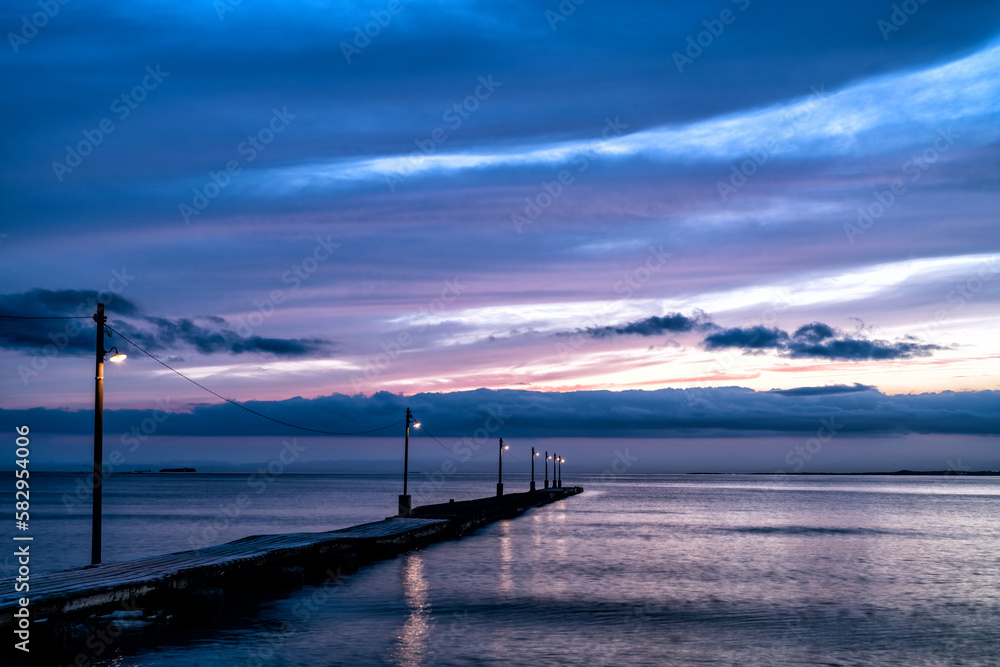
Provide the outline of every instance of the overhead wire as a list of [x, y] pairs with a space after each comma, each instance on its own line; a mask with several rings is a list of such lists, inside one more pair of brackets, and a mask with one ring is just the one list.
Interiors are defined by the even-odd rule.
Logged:
[[359, 435], [381, 431], [403, 423], [405, 419], [400, 420], [378, 428], [352, 432], [336, 432], [306, 427], [277, 419], [256, 411], [232, 399], [225, 397], [192, 379], [167, 364], [150, 353], [130, 339], [106, 324], [106, 328], [126, 341], [141, 352], [174, 373], [209, 393], [237, 407], [257, 416], [285, 426], [311, 432], [328, 435]]
[[[228, 403], [257, 416], [282, 425], [310, 432], [328, 435], [360, 435], [382, 431], [403, 423], [405, 419], [400, 420], [378, 428], [352, 432], [336, 432], [306, 427], [274, 418], [254, 410], [239, 402], [224, 396], [201, 384], [164, 362], [109, 325], [105, 324], [105, 329], [117, 335], [147, 356], [177, 375], [205, 391]], [[24, 316], [0, 314], [0, 318], [7, 319], [48, 320], [93, 319], [93, 316]], [[459, 454], [452, 448], [447, 446], [430, 433], [423, 425], [422, 430], [437, 444], [453, 454]], [[488, 450], [478, 454], [469, 454], [470, 458], [478, 458], [492, 453]], [[514, 454], [510, 454], [515, 460], [520, 461]]]
[[93, 319], [93, 316], [23, 316], [0, 314], [0, 318], [7, 319], [17, 319], [40, 320], [57, 320], [80, 319]]
[[[422, 423], [421, 428], [422, 432], [423, 431], [433, 440], [439, 445], [447, 450], [452, 454], [459, 455], [459, 452], [458, 452], [444, 444], [430, 433]], [[469, 457], [472, 458], [480, 457], [491, 452], [487, 451], [480, 454], [470, 454]]]

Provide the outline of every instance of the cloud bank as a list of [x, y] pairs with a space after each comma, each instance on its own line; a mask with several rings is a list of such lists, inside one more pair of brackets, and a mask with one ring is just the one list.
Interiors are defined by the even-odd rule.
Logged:
[[[338, 394], [318, 398], [246, 403], [249, 407], [273, 418], [314, 429], [348, 433], [394, 425], [371, 436], [402, 436], [401, 418], [408, 406], [425, 427], [418, 437], [427, 437], [428, 432], [437, 438], [488, 437], [741, 437], [814, 433], [824, 420], [838, 424], [838, 436], [928, 434], [1000, 435], [1000, 414], [996, 409], [1000, 391], [990, 391], [887, 395], [874, 388], [858, 384], [759, 392], [738, 387], [549, 393], [520, 390], [479, 390], [448, 393], [424, 393], [408, 396], [379, 392], [369, 397]], [[268, 421], [228, 404], [200, 405], [187, 409], [167, 403], [156, 410], [105, 410], [107, 433], [127, 433], [155, 416], [158, 435], [264, 435], [287, 436], [310, 434]], [[8, 423], [29, 423], [40, 432], [87, 434], [92, 428], [92, 410], [73, 411], [37, 408], [25, 410], [0, 410], [0, 417]]]

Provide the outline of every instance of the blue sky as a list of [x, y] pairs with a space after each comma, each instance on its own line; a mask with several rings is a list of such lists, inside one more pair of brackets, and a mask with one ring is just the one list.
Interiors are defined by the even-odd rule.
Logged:
[[[597, 437], [757, 437], [814, 431], [813, 422], [830, 414], [852, 415], [854, 436], [953, 434], [995, 444], [998, 356], [994, 342], [1000, 271], [997, 211], [1000, 121], [1000, 7], [993, 2], [808, 4], [749, 0], [704, 3], [492, 2], [145, 3], [120, 7], [76, 0], [45, 13], [38, 3], [9, 2], [0, 12], [7, 43], [0, 60], [5, 82], [0, 249], [4, 267], [0, 314], [90, 314], [98, 297], [107, 302], [111, 327], [214, 391], [289, 421], [335, 431], [356, 418], [316, 410], [327, 405], [362, 416], [383, 391], [392, 405], [423, 401], [444, 436], [460, 437], [495, 404], [522, 411], [508, 426], [527, 438], [547, 424], [555, 435], [578, 436], [579, 415], [593, 416]], [[79, 433], [92, 399], [92, 323], [0, 320], [4, 422], [32, 417], [40, 430]], [[271, 427], [233, 419], [214, 398], [132, 349], [127, 364], [109, 369], [106, 405], [126, 425], [168, 397], [179, 414], [160, 433], [189, 436], [230, 427], [256, 434]], [[710, 405], [699, 420], [680, 424], [675, 400]], [[728, 420], [746, 410], [776, 427]]]

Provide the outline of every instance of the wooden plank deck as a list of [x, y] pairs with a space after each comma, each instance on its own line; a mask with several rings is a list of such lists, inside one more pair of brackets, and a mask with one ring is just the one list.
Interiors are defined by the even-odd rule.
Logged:
[[10, 622], [19, 597], [30, 597], [32, 615], [36, 621], [50, 614], [60, 615], [109, 602], [116, 602], [150, 593], [162, 587], [183, 588], [183, 580], [187, 574], [197, 574], [198, 579], [210, 577], [213, 571], [236, 567], [249, 561], [258, 567], [280, 562], [300, 551], [350, 544], [359, 540], [376, 542], [404, 538], [431, 528], [445, 529], [449, 522], [445, 520], [406, 518], [391, 518], [386, 520], [328, 532], [254, 536], [211, 547], [120, 562], [115, 562], [31, 576], [29, 593], [14, 593], [14, 578], [0, 580], [0, 628]]

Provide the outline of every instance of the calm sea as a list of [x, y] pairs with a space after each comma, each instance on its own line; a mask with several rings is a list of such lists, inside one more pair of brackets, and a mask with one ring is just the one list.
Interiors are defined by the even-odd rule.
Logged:
[[[613, 479], [581, 476], [563, 480], [587, 488], [584, 494], [487, 527], [460, 540], [442, 543], [373, 565], [326, 586], [310, 586], [228, 614], [210, 627], [161, 631], [154, 640], [115, 643], [93, 664], [108, 665], [757, 665], [1000, 665], [1000, 478], [799, 476], [786, 482], [758, 476], [625, 475]], [[105, 491], [105, 562], [176, 551], [253, 534], [327, 530], [381, 519], [393, 513], [400, 482], [388, 476], [285, 475], [267, 480], [241, 475], [112, 475]], [[32, 488], [35, 571], [73, 567], [89, 563], [90, 500], [73, 475], [40, 475]], [[456, 474], [435, 484], [416, 474], [410, 481], [416, 504], [486, 496], [496, 490], [493, 476]], [[511, 492], [528, 481], [512, 476], [504, 481]], [[242, 509], [233, 500], [243, 492], [253, 501]]]

